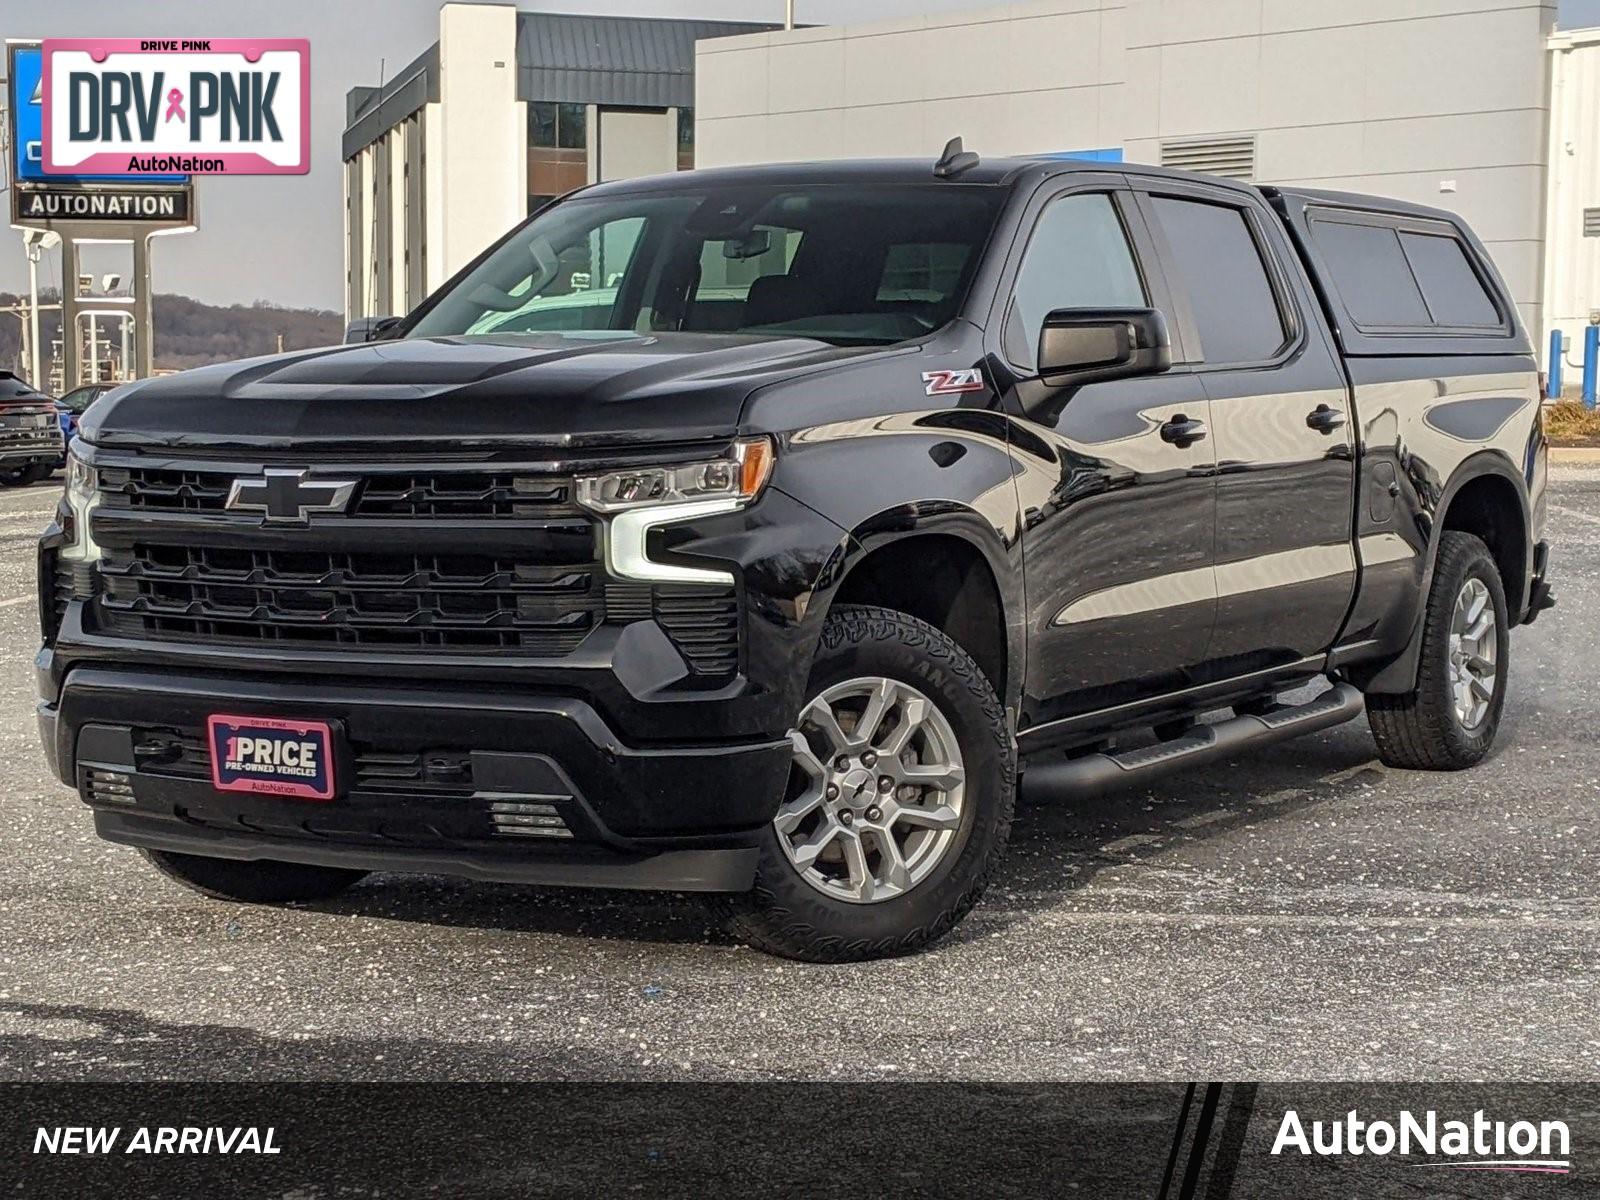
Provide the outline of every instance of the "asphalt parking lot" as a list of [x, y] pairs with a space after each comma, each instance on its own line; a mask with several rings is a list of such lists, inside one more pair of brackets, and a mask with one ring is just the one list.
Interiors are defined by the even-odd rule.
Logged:
[[861, 966], [821, 967], [779, 962], [732, 941], [700, 902], [667, 897], [557, 892], [395, 876], [373, 876], [335, 904], [281, 910], [210, 902], [161, 879], [132, 852], [96, 841], [86, 809], [47, 773], [34, 733], [34, 538], [54, 504], [57, 482], [0, 494], [0, 754], [10, 781], [0, 804], [0, 1078], [7, 1079], [1250, 1079], [1574, 1079], [1600, 1076], [1600, 765], [1594, 685], [1600, 637], [1600, 469], [1557, 469], [1549, 525], [1559, 606], [1513, 638], [1512, 692], [1496, 756], [1468, 774], [1436, 775], [1383, 771], [1363, 719], [1250, 757], [1088, 803], [1027, 807], [1019, 814], [1007, 867], [984, 903], [950, 938], [918, 957]]

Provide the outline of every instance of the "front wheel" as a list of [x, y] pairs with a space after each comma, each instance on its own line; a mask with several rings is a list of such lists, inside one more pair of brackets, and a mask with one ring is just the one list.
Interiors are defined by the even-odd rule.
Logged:
[[736, 929], [754, 946], [785, 957], [820, 962], [856, 961], [913, 952], [949, 931], [975, 904], [1001, 860], [1010, 829], [1015, 797], [1015, 755], [1000, 702], [987, 678], [960, 645], [930, 625], [897, 611], [848, 605], [831, 614], [825, 627], [797, 728], [791, 735], [795, 751], [789, 787], [775, 820], [763, 833], [755, 889], [734, 901]]
[[1384, 764], [1407, 769], [1456, 770], [1475, 765], [1489, 752], [1497, 730], [1506, 694], [1509, 644], [1509, 623], [1503, 585], [1493, 557], [1481, 539], [1461, 531], [1444, 532], [1424, 613], [1416, 688], [1402, 695], [1374, 694], [1367, 696], [1368, 719]]

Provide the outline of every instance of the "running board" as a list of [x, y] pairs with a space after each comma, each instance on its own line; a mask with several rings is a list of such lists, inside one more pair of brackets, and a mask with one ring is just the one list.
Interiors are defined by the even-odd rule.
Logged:
[[1052, 758], [1025, 764], [1022, 784], [1025, 792], [1042, 796], [1062, 793], [1085, 794], [1148, 780], [1171, 771], [1184, 769], [1353, 720], [1363, 709], [1363, 694], [1349, 684], [1339, 683], [1305, 704], [1273, 706], [1260, 713], [1243, 714], [1209, 725], [1197, 725], [1170, 739], [1122, 753], [1093, 753], [1073, 758]]

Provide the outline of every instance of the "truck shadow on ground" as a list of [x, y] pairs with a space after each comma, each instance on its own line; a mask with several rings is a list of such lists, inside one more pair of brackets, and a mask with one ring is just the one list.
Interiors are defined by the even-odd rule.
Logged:
[[[1370, 734], [1362, 721], [1234, 759], [1168, 777], [1147, 786], [1087, 797], [1027, 797], [1019, 802], [1007, 859], [980, 910], [984, 932], [1055, 904], [1064, 894], [1090, 886], [1102, 870], [1180, 851], [1182, 845], [1285, 819], [1369, 785], [1378, 776]], [[442, 926], [617, 941], [731, 946], [739, 943], [727, 929], [725, 910], [714, 898], [485, 884], [435, 877], [416, 879], [376, 875], [337, 901], [315, 906], [320, 911]], [[940, 945], [959, 945], [965, 938], [962, 926]]]
[[[539, 1064], [530, 1060], [524, 1046], [513, 1057], [503, 1044], [464, 1042], [382, 1033], [366, 1037], [343, 1034], [281, 1034], [217, 1022], [174, 1022], [128, 1009], [78, 1004], [54, 1004], [6, 1000], [0, 1006], [0, 1079], [18, 1081], [131, 1079], [146, 1082], [205, 1079], [249, 1081], [266, 1073], [276, 1078], [350, 1081], [395, 1079], [503, 1079], [527, 1077]], [[562, 1046], [537, 1074], [573, 1078], [649, 1078], [652, 1074], [628, 1059]]]

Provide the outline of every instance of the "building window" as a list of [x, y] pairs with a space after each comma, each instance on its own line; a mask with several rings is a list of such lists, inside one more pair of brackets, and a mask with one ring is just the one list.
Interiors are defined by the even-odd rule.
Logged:
[[531, 213], [551, 199], [586, 185], [588, 181], [587, 112], [585, 104], [547, 101], [528, 102], [528, 153], [527, 210]]
[[558, 110], [557, 129], [557, 147], [564, 149], [587, 150], [586, 123], [587, 107], [581, 103], [562, 103], [557, 106]]
[[528, 107], [528, 144], [530, 148], [556, 147], [557, 106], [553, 103], [545, 102], [529, 102]]
[[688, 108], [678, 108], [677, 113], [677, 144], [678, 150], [677, 169], [688, 170], [693, 168], [695, 157], [695, 127], [693, 110]]
[[585, 150], [587, 146], [586, 125], [586, 105], [579, 103], [537, 101], [528, 103], [528, 145], [532, 148], [550, 148]]

